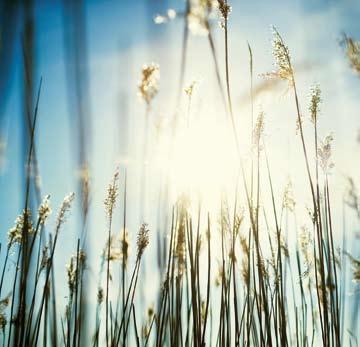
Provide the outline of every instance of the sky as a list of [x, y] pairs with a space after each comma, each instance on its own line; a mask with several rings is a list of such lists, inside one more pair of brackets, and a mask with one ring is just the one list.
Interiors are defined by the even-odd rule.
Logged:
[[[181, 13], [185, 6], [183, 1], [148, 0], [98, 1], [85, 1], [87, 65], [91, 121], [89, 152], [92, 184], [91, 213], [88, 223], [90, 248], [94, 254], [100, 255], [106, 236], [106, 223], [103, 205], [107, 186], [116, 167], [120, 168], [120, 197], [123, 192], [124, 173], [126, 167], [128, 182], [128, 226], [134, 243], [139, 222], [139, 200], [141, 175], [144, 168], [141, 157], [144, 130], [145, 106], [136, 93], [143, 63], [157, 62], [160, 67], [160, 91], [154, 102], [150, 116], [150, 158], [147, 166], [148, 194], [145, 204], [145, 214], [151, 230], [158, 230], [158, 216], [167, 214], [165, 205], [159, 204], [159, 194], [164, 194], [163, 185], [166, 175], [163, 169], [162, 152], [169, 143], [166, 137], [159, 140], [157, 130], [161, 124], [166, 130], [174, 111], [179, 81], [183, 22], [180, 16], [165, 24], [155, 25], [153, 19], [158, 14], [164, 14], [171, 8]], [[231, 1], [232, 11], [229, 21], [229, 61], [231, 72], [231, 86], [236, 122], [239, 132], [250, 135], [249, 68], [248, 43], [252, 46], [254, 61], [254, 85], [259, 86], [264, 80], [262, 74], [273, 70], [270, 26], [275, 25], [289, 46], [297, 78], [302, 113], [307, 117], [309, 87], [316, 82], [321, 86], [323, 99], [320, 118], [320, 137], [332, 131], [335, 137], [333, 156], [335, 167], [330, 178], [336, 209], [340, 211], [346, 176], [359, 177], [360, 167], [357, 159], [360, 149], [356, 140], [360, 122], [359, 113], [360, 79], [352, 71], [339, 44], [342, 33], [360, 39], [360, 6], [357, 0], [282, 0], [276, 1], [256, 0], [252, 1]], [[76, 144], [75, 120], [68, 103], [62, 1], [35, 1], [35, 54], [36, 86], [43, 79], [36, 138], [42, 193], [50, 194], [54, 213], [66, 194], [77, 189]], [[199, 181], [203, 181], [205, 167], [210, 173], [204, 189], [208, 194], [210, 186], [228, 184], [233, 178], [215, 170], [223, 166], [223, 154], [215, 152], [220, 145], [231, 147], [225, 136], [216, 140], [210, 131], [226, 127], [218, 91], [207, 37], [190, 35], [185, 78], [186, 85], [196, 80], [198, 84], [192, 102], [191, 118], [199, 122], [196, 134], [203, 134], [202, 141], [208, 159], [197, 160], [196, 154], [190, 155], [194, 169], [200, 176]], [[280, 196], [288, 176], [294, 181], [294, 190], [299, 202], [300, 215], [306, 213], [304, 206], [308, 201], [304, 163], [300, 150], [300, 138], [296, 135], [295, 110], [292, 97], [283, 83], [270, 92], [261, 93], [255, 100], [255, 113], [265, 111], [265, 136], [272, 166], [275, 172], [275, 191]], [[23, 182], [24, 167], [21, 151], [24, 135], [22, 124], [23, 67], [19, 26], [17, 32], [14, 57], [4, 115], [0, 129], [3, 152], [0, 161], [0, 224], [2, 228], [0, 241], [5, 243], [7, 231], [23, 207]], [[76, 242], [70, 242], [78, 225], [80, 204], [76, 203], [71, 216], [61, 235], [62, 248], [58, 259], [60, 278], [65, 269], [64, 264], [76, 249]], [[214, 19], [213, 33], [223, 77], [223, 32]], [[185, 139], [180, 142], [179, 157], [188, 157], [192, 150], [183, 146], [189, 134], [185, 132]], [[120, 229], [122, 205], [119, 201], [116, 228]], [[185, 112], [187, 105], [186, 95], [182, 95], [180, 112]], [[207, 118], [213, 128], [208, 131], [202, 128], [202, 121]], [[349, 230], [357, 230], [356, 220], [349, 219]], [[55, 222], [55, 212], [47, 227], [51, 229]], [[180, 186], [184, 182], [173, 176], [173, 181]], [[95, 280], [97, 272], [96, 263], [91, 271]], [[175, 166], [182, 170], [182, 161], [175, 161]], [[340, 228], [342, 222], [340, 216], [334, 223]], [[245, 138], [240, 140], [245, 149], [248, 144]], [[309, 132], [310, 126], [308, 121], [304, 128]], [[244, 150], [244, 158], [248, 156], [248, 148]], [[229, 167], [229, 171], [236, 169], [236, 165]], [[234, 155], [229, 148], [228, 156]], [[151, 241], [156, 242], [153, 232]], [[351, 250], [359, 253], [359, 248]]]

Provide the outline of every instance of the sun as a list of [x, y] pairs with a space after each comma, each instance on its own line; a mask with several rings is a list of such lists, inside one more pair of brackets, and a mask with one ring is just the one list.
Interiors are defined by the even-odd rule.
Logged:
[[158, 167], [162, 169], [167, 175], [168, 185], [171, 189], [172, 196], [175, 200], [179, 195], [187, 194], [192, 201], [200, 201], [207, 204], [208, 210], [218, 205], [221, 197], [225, 193], [231, 193], [235, 186], [238, 175], [238, 159], [236, 155], [236, 149], [232, 133], [224, 117], [219, 117], [213, 114], [206, 114], [190, 120], [179, 123], [174, 137], [164, 136], [157, 146], [156, 151], [155, 161]]

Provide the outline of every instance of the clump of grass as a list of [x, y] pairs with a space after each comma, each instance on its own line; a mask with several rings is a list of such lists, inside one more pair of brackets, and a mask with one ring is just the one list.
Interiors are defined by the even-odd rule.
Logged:
[[[197, 19], [208, 37], [221, 97], [230, 120], [237, 150], [245, 196], [241, 195], [236, 185], [233, 200], [226, 196], [221, 199], [219, 219], [206, 211], [201, 203], [195, 208], [184, 194], [173, 206], [165, 242], [158, 269], [148, 267], [147, 272], [159, 271], [161, 283], [150, 307], [144, 306], [137, 292], [138, 287], [147, 285], [140, 270], [147, 248], [151, 247], [149, 226], [141, 220], [133, 253], [130, 244], [130, 232], [127, 228], [127, 179], [125, 173], [121, 232], [115, 233], [114, 221], [118, 216], [117, 206], [121, 189], [120, 172], [116, 170], [108, 187], [104, 203], [107, 231], [95, 295], [95, 321], [91, 331], [82, 330], [84, 318], [93, 313], [84, 300], [88, 289], [84, 280], [88, 265], [88, 253], [82, 248], [83, 240], [75, 237], [73, 246], [77, 248], [66, 266], [68, 296], [65, 307], [58, 310], [56, 299], [59, 281], [55, 282], [54, 267], [61, 230], [68, 217], [74, 198], [73, 192], [64, 198], [55, 221], [55, 228], [51, 233], [43, 227], [51, 215], [50, 197], [46, 196], [38, 208], [36, 220], [29, 207], [29, 171], [27, 178], [25, 208], [9, 231], [0, 285], [0, 329], [4, 345], [24, 346], [51, 345], [81, 346], [89, 345], [89, 334], [93, 346], [202, 346], [214, 344], [218, 346], [340, 346], [358, 338], [354, 329], [347, 340], [344, 336], [345, 284], [340, 277], [340, 262], [334, 232], [334, 214], [329, 175], [334, 165], [332, 161], [332, 134], [319, 141], [321, 91], [318, 85], [311, 87], [308, 111], [312, 127], [305, 127], [289, 48], [278, 31], [273, 28], [273, 52], [276, 70], [265, 75], [285, 81], [294, 98], [294, 111], [305, 165], [304, 169], [312, 204], [309, 210], [310, 219], [297, 224], [297, 203], [290, 179], [280, 197], [276, 196], [273, 177], [278, 173], [272, 168], [271, 153], [264, 136], [265, 112], [261, 110], [255, 122], [253, 113], [254, 105], [253, 85], [254, 57], [249, 44], [251, 91], [251, 142], [253, 149], [250, 181], [242, 158], [231, 95], [228, 35], [228, 23], [231, 7], [226, 0], [199, 2], [187, 1], [184, 16], [185, 22], [179, 88], [182, 92], [188, 34]], [[139, 93], [146, 105], [148, 122], [150, 106], [159, 91], [159, 67], [155, 63], [142, 67]], [[216, 7], [219, 12], [223, 33], [226, 94], [222, 87], [209, 16]], [[360, 216], [359, 200], [354, 181], [349, 178], [349, 190], [345, 202]], [[359, 283], [359, 259], [344, 251], [351, 265], [353, 282]], [[347, 55], [355, 69], [357, 44], [346, 37]], [[288, 220], [293, 220], [298, 235], [294, 246], [288, 243]], [[28, 164], [32, 162], [37, 110], [32, 123]], [[190, 106], [194, 83], [185, 89]], [[146, 200], [145, 176], [143, 176], [141, 199]], [[168, 12], [163, 22], [175, 17], [174, 12]], [[12, 289], [4, 295], [4, 283]], [[311, 159], [309, 148], [313, 148], [316, 157]], [[355, 307], [353, 311], [354, 322], [359, 309]], [[146, 311], [143, 318], [139, 320], [139, 312]], [[270, 200], [269, 206], [263, 203], [264, 198]], [[305, 136], [305, 131], [311, 131], [310, 137]], [[145, 140], [144, 154], [148, 144]]]
[[349, 37], [345, 34], [344, 33], [341, 43], [344, 47], [346, 56], [350, 65], [355, 72], [356, 74], [360, 75], [360, 42], [355, 40], [354, 38]]

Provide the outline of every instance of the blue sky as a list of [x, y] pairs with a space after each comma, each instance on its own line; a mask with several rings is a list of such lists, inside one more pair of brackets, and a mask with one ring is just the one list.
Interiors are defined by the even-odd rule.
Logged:
[[[356, 134], [349, 134], [349, 129], [356, 129], [356, 97], [359, 91], [357, 77], [348, 70], [337, 41], [343, 31], [355, 37], [360, 36], [359, 18], [360, 8], [356, 1], [284, 1], [270, 2], [261, 0], [250, 2], [234, 2], [230, 21], [231, 29], [230, 48], [232, 52], [230, 61], [234, 70], [239, 70], [239, 78], [246, 73], [246, 40], [252, 44], [258, 74], [271, 68], [270, 40], [269, 25], [274, 24], [281, 31], [289, 45], [295, 62], [313, 65], [311, 78], [324, 80], [324, 99], [337, 97], [336, 116], [328, 116], [329, 128], [335, 129], [339, 136], [355, 138]], [[185, 4], [181, 1], [121, 1], [87, 1], [86, 6], [87, 35], [90, 84], [92, 109], [95, 124], [111, 124], [119, 109], [121, 98], [139, 113], [139, 104], [135, 96], [140, 67], [145, 61], [160, 61], [166, 87], [173, 87], [177, 84], [168, 80], [177, 80], [182, 30], [181, 20], [158, 26], [154, 25], [152, 19], [156, 13], [164, 13], [169, 7], [181, 11]], [[37, 137], [42, 178], [43, 190], [51, 192], [54, 200], [58, 202], [67, 191], [72, 190], [73, 183], [74, 162], [71, 138], [72, 121], [67, 108], [62, 8], [61, 2], [37, 1], [36, 6], [36, 82], [42, 75], [43, 83]], [[20, 124], [22, 113], [21, 101], [22, 93], [22, 65], [20, 40], [18, 36], [16, 43], [15, 61], [3, 127], [3, 138], [6, 143], [5, 162], [1, 170], [0, 183], [2, 212], [0, 217], [1, 225], [9, 226], [22, 205], [19, 190], [22, 171], [20, 152], [22, 134]], [[193, 37], [190, 45], [193, 49], [189, 59], [198, 64], [199, 57], [207, 59], [206, 43], [204, 38]], [[116, 139], [112, 139], [102, 166], [110, 169], [113, 165]], [[221, 33], [215, 29], [217, 42], [221, 50]], [[166, 100], [172, 93], [163, 94], [158, 97]], [[93, 134], [94, 138], [103, 138], [100, 131]], [[103, 153], [103, 144], [93, 151]], [[105, 107], [107, 112], [97, 112]], [[238, 89], [247, 83], [241, 82]], [[353, 107], [347, 106], [350, 99]], [[129, 126], [137, 125], [128, 121]], [[343, 117], [347, 119], [346, 123], [342, 121]], [[308, 92], [302, 91], [303, 96]], [[309, 78], [305, 83], [311, 82]]]
[[[142, 64], [153, 61], [158, 62], [161, 68], [161, 89], [153, 108], [153, 118], [169, 117], [173, 109], [179, 73], [182, 21], [177, 19], [165, 25], [155, 25], [152, 18], [158, 13], [165, 13], [168, 8], [183, 10], [184, 1], [90, 1], [86, 2], [86, 16], [92, 126], [91, 167], [93, 180], [92, 213], [90, 227], [92, 249], [99, 254], [105, 239], [106, 224], [102, 204], [106, 191], [106, 186], [117, 164], [123, 169], [128, 162], [129, 185], [130, 219], [130, 228], [135, 234], [138, 223], [137, 207], [141, 165], [139, 161], [144, 114], [144, 106], [137, 96], [137, 85]], [[338, 207], [341, 200], [345, 173], [358, 177], [360, 166], [353, 158], [357, 157], [360, 149], [356, 142], [357, 130], [360, 126], [359, 110], [360, 80], [349, 68], [338, 42], [342, 32], [360, 39], [360, 6], [357, 0], [277, 1], [258, 0], [254, 1], [232, 1], [233, 10], [230, 19], [230, 59], [234, 103], [239, 122], [247, 128], [248, 124], [242, 122], [249, 110], [249, 105], [241, 101], [249, 88], [247, 42], [251, 43], [254, 53], [256, 84], [262, 82], [258, 75], [272, 70], [270, 24], [276, 25], [289, 46], [297, 73], [303, 112], [307, 112], [307, 97], [309, 86], [316, 81], [321, 85], [324, 99], [321, 118], [321, 136], [332, 130], [335, 134], [334, 160], [337, 164], [332, 180]], [[54, 211], [68, 192], [76, 190], [76, 161], [73, 137], [74, 124], [67, 105], [65, 60], [63, 29], [62, 6], [60, 1], [36, 1], [36, 86], [41, 75], [43, 80], [38, 127], [36, 136], [43, 194], [51, 194]], [[16, 42], [15, 58], [6, 110], [2, 126], [2, 142], [6, 144], [3, 164], [0, 170], [0, 223], [2, 227], [1, 241], [5, 240], [7, 231], [22, 208], [21, 178], [24, 170], [21, 157], [22, 133], [21, 127], [22, 111], [22, 63], [19, 36]], [[284, 181], [289, 174], [295, 177], [304, 169], [301, 157], [297, 150], [299, 143], [295, 133], [294, 111], [291, 97], [285, 95], [286, 87], [280, 87], [275, 94], [263, 94], [256, 101], [268, 115], [266, 136], [274, 150], [271, 155], [275, 163], [286, 161], [276, 181], [278, 193], [282, 190]], [[210, 102], [215, 101], [215, 109], [219, 109], [209, 48], [205, 37], [190, 37], [186, 81], [201, 79], [198, 104], [209, 113]], [[157, 194], [152, 192], [147, 203], [150, 226], [156, 229]], [[65, 228], [62, 240], [71, 239], [79, 209], [77, 203], [70, 223]], [[61, 253], [58, 264], [63, 264], [76, 247], [76, 243], [72, 244], [64, 241], [65, 248]], [[215, 22], [214, 27], [215, 40], [222, 65], [222, 32]], [[154, 188], [161, 186], [161, 176], [152, 171]], [[304, 201], [303, 183], [299, 183], [294, 189]], [[54, 216], [48, 227], [53, 226]], [[119, 215], [122, 206], [119, 202]]]

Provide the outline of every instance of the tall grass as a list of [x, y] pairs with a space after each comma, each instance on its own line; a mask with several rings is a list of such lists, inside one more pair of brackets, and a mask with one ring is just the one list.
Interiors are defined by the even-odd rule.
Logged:
[[[33, 161], [41, 83], [34, 111], [31, 116], [24, 209], [9, 232], [7, 245], [0, 247], [5, 254], [0, 283], [0, 327], [3, 346], [89, 346], [233, 346], [358, 346], [359, 328], [350, 321], [358, 322], [359, 308], [357, 299], [351, 313], [346, 310], [347, 282], [345, 276], [346, 266], [351, 265], [353, 281], [359, 281], [360, 260], [346, 252], [346, 227], [343, 231], [343, 245], [337, 244], [334, 235], [334, 218], [340, 218], [338, 211], [334, 211], [329, 174], [332, 168], [331, 154], [332, 136], [318, 140], [321, 93], [319, 86], [312, 87], [309, 108], [312, 125], [312, 136], [305, 136], [298, 89], [289, 49], [278, 31], [273, 29], [273, 51], [277, 70], [266, 77], [284, 79], [293, 98], [294, 122], [298, 125], [299, 144], [304, 160], [303, 174], [307, 176], [307, 190], [312, 202], [310, 210], [311, 230], [299, 226], [294, 206], [295, 202], [289, 182], [282, 197], [275, 194], [274, 178], [277, 173], [264, 135], [265, 112], [261, 111], [255, 122], [253, 81], [255, 57], [249, 44], [249, 67], [252, 132], [249, 136], [254, 154], [248, 168], [241, 156], [239, 134], [231, 97], [231, 74], [228, 21], [232, 9], [226, 1], [219, 0], [217, 6], [223, 31], [224, 61], [221, 66], [213, 38], [209, 15], [216, 8], [212, 2], [201, 3], [203, 12], [202, 24], [206, 30], [219, 93], [235, 143], [240, 169], [239, 187], [235, 185], [233, 197], [224, 197], [220, 202], [220, 216], [211, 215], [200, 203], [195, 209], [185, 194], [171, 207], [169, 229], [160, 231], [168, 234], [168, 238], [158, 238], [158, 267], [147, 267], [147, 271], [160, 273], [161, 282], [153, 305], [146, 310], [139, 302], [138, 287], [148, 285], [141, 270], [147, 248], [156, 246], [149, 243], [149, 233], [154, 233], [142, 219], [137, 235], [135, 255], [131, 258], [127, 230], [127, 173], [116, 170], [104, 195], [107, 235], [99, 272], [97, 294], [90, 302], [95, 303], [95, 309], [85, 300], [90, 282], [83, 280], [88, 268], [83, 236], [74, 238], [72, 245], [75, 251], [67, 266], [67, 302], [65, 307], [58, 307], [57, 290], [63, 284], [56, 280], [54, 262], [59, 250], [61, 231], [75, 197], [73, 193], [65, 197], [59, 208], [54, 231], [44, 227], [51, 211], [48, 195], [35, 212], [30, 210], [30, 166]], [[158, 92], [158, 65], [143, 66], [139, 92], [146, 105], [146, 123], [149, 119], [151, 102]], [[186, 2], [177, 108], [183, 88], [188, 43], [191, 2]], [[350, 188], [345, 203], [360, 216], [359, 200], [353, 180], [349, 180]], [[122, 233], [114, 232], [113, 220], [118, 213], [115, 207], [120, 198], [123, 202]], [[287, 243], [288, 215], [293, 216], [298, 234], [294, 245]], [[352, 66], [358, 62], [355, 57], [358, 47], [352, 39], [345, 38]], [[146, 199], [146, 182], [142, 176], [142, 198]], [[269, 192], [270, 206], [262, 205], [262, 199]], [[146, 156], [148, 128], [144, 137], [144, 161]], [[192, 88], [187, 90], [190, 114]], [[84, 320], [94, 322], [84, 329]], [[315, 159], [309, 155], [310, 148], [315, 152]], [[124, 195], [118, 195], [122, 184]], [[142, 206], [141, 219], [146, 214]], [[12, 289], [4, 294], [4, 287]]]

